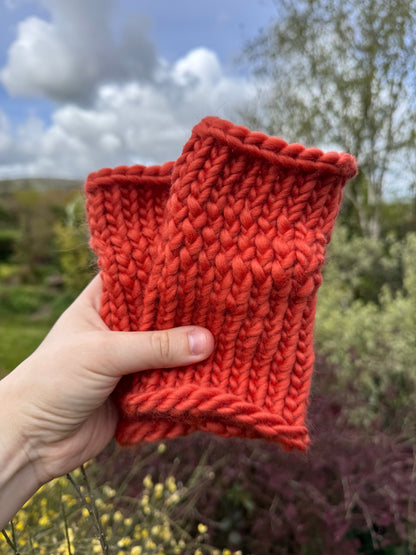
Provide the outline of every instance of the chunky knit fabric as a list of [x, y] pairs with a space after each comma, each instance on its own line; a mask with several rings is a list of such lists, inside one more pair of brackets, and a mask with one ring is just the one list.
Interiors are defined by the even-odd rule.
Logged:
[[187, 367], [146, 371], [122, 378], [113, 396], [120, 413], [116, 439], [123, 445], [185, 435], [200, 429], [224, 436], [261, 438], [280, 443], [284, 448], [305, 450], [309, 443], [305, 419], [314, 359], [312, 342], [317, 290], [322, 280], [320, 271], [339, 207], [345, 182], [356, 174], [356, 161], [348, 154], [326, 153], [264, 135], [210, 116], [197, 125], [178, 160], [159, 167], [136, 166], [102, 170], [89, 176], [86, 186], [88, 215], [92, 248], [97, 252], [103, 285], [101, 312], [103, 319], [111, 330], [151, 330], [191, 324], [207, 327], [215, 336], [215, 350], [207, 360]]

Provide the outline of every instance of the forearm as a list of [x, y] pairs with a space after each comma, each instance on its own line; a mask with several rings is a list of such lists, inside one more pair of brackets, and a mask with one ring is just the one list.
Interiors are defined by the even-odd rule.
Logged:
[[8, 379], [0, 380], [0, 529], [4, 527], [22, 506], [37, 490], [41, 485], [36, 476], [33, 466], [29, 461], [19, 437], [17, 422], [18, 414], [13, 409], [13, 398], [8, 389]]

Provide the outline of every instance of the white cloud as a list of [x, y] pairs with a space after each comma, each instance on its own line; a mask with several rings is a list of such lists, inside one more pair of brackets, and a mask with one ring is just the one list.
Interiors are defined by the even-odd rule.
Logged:
[[51, 12], [51, 21], [46, 21], [38, 17], [29, 17], [18, 25], [16, 38], [9, 48], [7, 64], [0, 72], [0, 80], [11, 95], [45, 97], [58, 102], [67, 102], [86, 103], [91, 102], [98, 87], [104, 82], [124, 82], [131, 79], [150, 80], [158, 66], [155, 47], [148, 37], [149, 22], [145, 15], [132, 14], [118, 39], [111, 25], [112, 11], [115, 5], [114, 0], [52, 0], [42, 0], [43, 5]]
[[178, 156], [194, 125], [205, 115], [216, 115], [238, 121], [237, 108], [254, 98], [254, 89], [246, 79], [227, 76], [215, 52], [204, 48], [194, 49], [172, 64], [157, 57], [155, 47], [149, 37], [150, 22], [139, 13], [129, 14], [127, 23], [114, 23], [112, 16], [117, 0], [39, 0], [50, 13], [50, 20], [28, 17], [18, 25], [16, 39], [9, 47], [7, 63], [0, 72], [0, 80], [11, 95], [31, 97], [36, 96], [52, 100], [54, 105], [49, 125], [33, 115], [16, 129], [12, 129], [5, 114], [0, 113], [0, 178], [13, 175], [79, 177], [104, 166], [139, 163], [162, 163]]
[[[215, 115], [238, 121], [237, 109], [244, 103], [254, 99], [254, 87], [245, 79], [229, 77], [225, 74], [215, 53], [204, 48], [191, 51], [172, 66], [160, 60], [158, 73], [153, 81], [133, 81], [100, 85], [91, 105], [66, 104], [56, 109], [52, 116], [51, 124], [45, 127], [41, 121], [32, 117], [12, 136], [9, 127], [0, 121], [0, 177], [15, 175], [81, 177], [101, 167], [135, 163], [154, 164], [177, 158], [193, 127], [205, 115]], [[6, 163], [7, 155], [2, 156], [2, 140], [8, 144], [7, 151], [10, 162]]]

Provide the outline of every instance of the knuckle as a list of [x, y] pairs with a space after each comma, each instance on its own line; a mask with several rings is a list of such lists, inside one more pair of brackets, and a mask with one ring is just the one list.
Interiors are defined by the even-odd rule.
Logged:
[[163, 363], [170, 363], [172, 360], [172, 343], [170, 335], [168, 331], [159, 331], [156, 333], [152, 334], [151, 339], [152, 346], [155, 353], [158, 358]]

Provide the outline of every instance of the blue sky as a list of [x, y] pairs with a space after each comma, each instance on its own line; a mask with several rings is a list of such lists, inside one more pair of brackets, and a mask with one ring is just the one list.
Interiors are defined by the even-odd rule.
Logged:
[[260, 28], [268, 25], [277, 12], [273, 0], [174, 0], [4, 0], [0, 5], [0, 177], [41, 175], [79, 178], [100, 167], [134, 163], [161, 163], [178, 155], [194, 124], [205, 115], [217, 115], [239, 122], [238, 109], [254, 102], [256, 93], [249, 73], [235, 61], [247, 40], [255, 37]]

